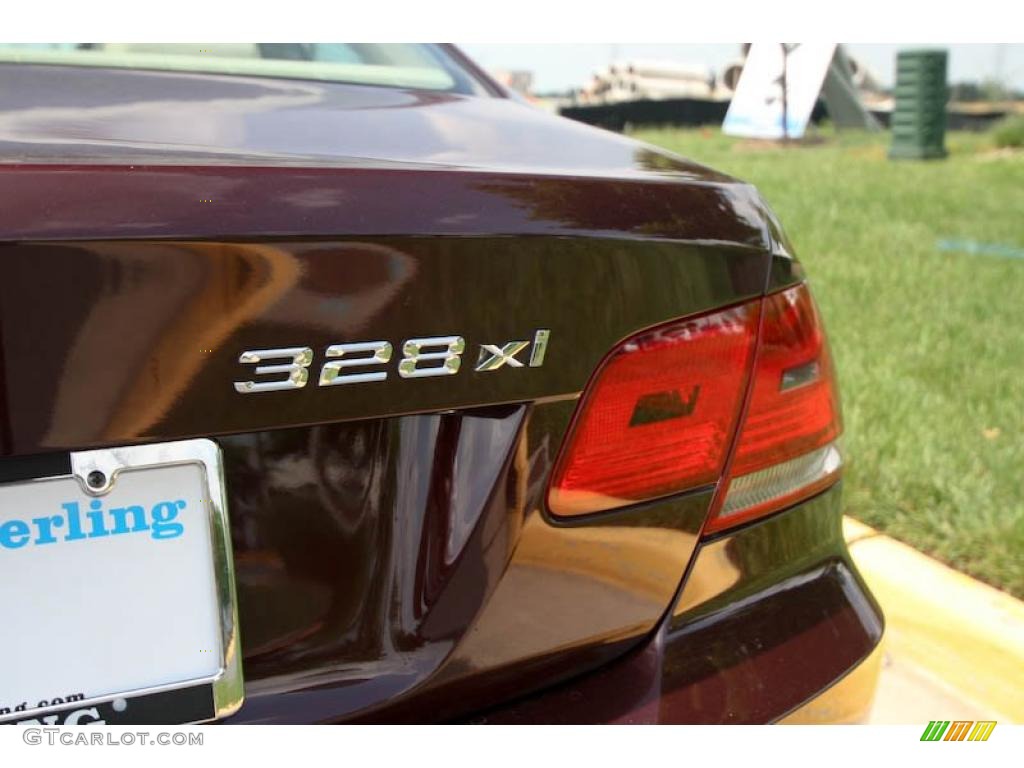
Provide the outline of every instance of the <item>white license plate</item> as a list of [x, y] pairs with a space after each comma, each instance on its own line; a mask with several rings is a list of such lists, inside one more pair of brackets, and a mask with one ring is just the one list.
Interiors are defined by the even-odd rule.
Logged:
[[237, 627], [237, 613], [220, 450], [209, 440], [188, 441], [75, 453], [54, 459], [65, 466], [28, 478], [24, 459], [15, 471], [11, 462], [0, 462], [0, 604], [4, 618], [0, 641], [0, 721], [48, 724], [125, 723], [167, 724], [206, 721], [235, 712], [243, 699]]

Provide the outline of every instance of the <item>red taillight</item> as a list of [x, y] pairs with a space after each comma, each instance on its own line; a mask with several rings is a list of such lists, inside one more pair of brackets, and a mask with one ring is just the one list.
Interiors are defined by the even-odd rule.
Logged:
[[838, 442], [841, 424], [833, 370], [820, 320], [807, 286], [801, 285], [734, 308], [668, 324], [625, 340], [605, 359], [584, 395], [573, 426], [553, 473], [548, 499], [549, 508], [555, 515], [577, 515], [615, 508], [721, 482], [706, 531], [715, 531], [788, 506], [833, 482], [842, 468]]
[[718, 496], [719, 508], [704, 530], [713, 531], [783, 508], [835, 481], [841, 468], [842, 459], [838, 442], [842, 427], [834, 373], [822, 325], [810, 292], [804, 284], [767, 297], [763, 306], [763, 321], [750, 394], [726, 481]]
[[758, 301], [741, 306], [671, 323], [627, 339], [606, 358], [585, 394], [569, 438], [553, 474], [548, 501], [550, 510], [557, 515], [583, 514], [656, 498], [716, 482], [720, 477], [743, 396], [757, 328]]

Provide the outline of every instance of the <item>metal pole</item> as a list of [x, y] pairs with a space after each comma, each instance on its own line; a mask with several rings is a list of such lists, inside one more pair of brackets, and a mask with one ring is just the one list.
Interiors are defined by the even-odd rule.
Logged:
[[783, 144], [788, 143], [788, 98], [787, 75], [787, 69], [788, 49], [786, 44], [782, 42], [782, 76], [781, 80], [782, 96], [782, 128]]

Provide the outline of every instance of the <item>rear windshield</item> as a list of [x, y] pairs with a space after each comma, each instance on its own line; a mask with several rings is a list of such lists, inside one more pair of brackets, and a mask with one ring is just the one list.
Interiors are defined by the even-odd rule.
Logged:
[[0, 63], [28, 63], [178, 71], [326, 81], [466, 93], [484, 93], [482, 85], [456, 63], [441, 46], [425, 44], [297, 43], [204, 43], [200, 44], [106, 43], [0, 44]]

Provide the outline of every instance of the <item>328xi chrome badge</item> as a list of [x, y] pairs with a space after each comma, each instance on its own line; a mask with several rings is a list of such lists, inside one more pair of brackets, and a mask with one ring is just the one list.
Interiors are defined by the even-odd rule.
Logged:
[[[325, 349], [317, 385], [323, 387], [387, 380], [389, 372], [385, 367], [392, 361], [394, 347], [388, 340], [331, 344]], [[311, 346], [248, 350], [241, 352], [238, 362], [254, 366], [253, 375], [278, 378], [234, 382], [235, 391], [243, 394], [304, 388], [309, 380], [309, 369], [315, 358]], [[402, 357], [397, 364], [398, 377], [409, 379], [453, 375], [459, 372], [467, 344], [461, 335], [409, 338], [401, 344]], [[544, 364], [550, 333], [550, 329], [537, 329], [531, 340], [515, 340], [500, 344], [480, 344], [475, 372], [492, 372], [504, 367], [515, 368], [538, 368]], [[530, 354], [524, 358], [527, 348]]]

